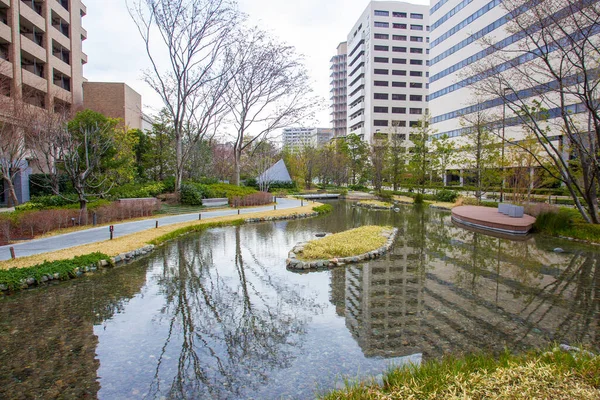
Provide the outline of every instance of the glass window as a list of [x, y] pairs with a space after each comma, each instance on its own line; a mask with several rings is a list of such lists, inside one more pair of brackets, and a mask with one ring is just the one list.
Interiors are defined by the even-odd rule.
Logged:
[[407, 60], [405, 59], [397, 58], [393, 58], [392, 61], [392, 63], [397, 64], [407, 64]]
[[410, 88], [422, 88], [423, 86], [423, 84], [422, 83], [412, 82], [410, 84]]
[[389, 28], [389, 23], [387, 22], [383, 22], [375, 21], [374, 24], [375, 27]]
[[379, 81], [375, 80], [374, 82], [374, 86], [386, 87], [389, 86], [389, 82], [387, 81]]
[[406, 101], [406, 95], [404, 94], [392, 94], [392, 100]]
[[423, 53], [423, 49], [421, 48], [412, 48], [412, 46], [410, 49], [410, 53], [417, 54], [421, 54]]
[[410, 16], [411, 18], [416, 19], [423, 19], [423, 14], [415, 13], [411, 13]]
[[406, 70], [393, 70], [392, 75], [401, 76], [406, 76], [407, 74]]
[[410, 62], [411, 65], [423, 65], [423, 60], [421, 60], [411, 59]]
[[374, 62], [379, 63], [389, 63], [389, 58], [383, 57], [375, 57], [374, 60]]
[[407, 13], [405, 12], [393, 12], [393, 17], [405, 18], [407, 17]]
[[405, 53], [407, 52], [407, 48], [405, 47], [394, 47], [396, 46], [392, 47], [392, 51], [395, 52], [400, 52]]
[[392, 113], [399, 114], [406, 114], [406, 108], [404, 107], [392, 107]]
[[423, 75], [422, 71], [411, 71], [410, 74], [410, 76], [417, 77], [422, 77]]
[[374, 109], [374, 113], [387, 113], [389, 112], [389, 108], [387, 107], [381, 107], [375, 106]]
[[422, 114], [422, 108], [410, 108], [410, 114], [414, 115], [418, 115]]
[[413, 36], [411, 36], [410, 39], [411, 42], [423, 42], [423, 37]]
[[389, 96], [387, 93], [374, 93], [374, 99], [383, 100], [388, 100]]
[[389, 46], [375, 45], [374, 48], [375, 51], [389, 51]]
[[375, 33], [374, 36], [375, 39], [389, 39], [389, 35], [387, 34], [385, 34]]
[[407, 24], [399, 23], [394, 23], [393, 26], [393, 28], [398, 29], [407, 29]]
[[415, 30], [422, 31], [423, 29], [423, 25], [415, 25], [411, 24], [411, 30]]
[[387, 75], [389, 74], [389, 70], [387, 69], [375, 69], [374, 72], [374, 74], [381, 75]]
[[406, 82], [402, 82], [394, 81], [396, 82], [392, 82], [392, 86], [395, 87], [406, 87]]
[[421, 101], [423, 100], [423, 96], [421, 95], [410, 95], [410, 101]]
[[389, 11], [377, 10], [375, 10], [374, 13], [375, 16], [389, 16]]
[[392, 38], [394, 40], [403, 41], [407, 41], [407, 36], [405, 35], [393, 35]]

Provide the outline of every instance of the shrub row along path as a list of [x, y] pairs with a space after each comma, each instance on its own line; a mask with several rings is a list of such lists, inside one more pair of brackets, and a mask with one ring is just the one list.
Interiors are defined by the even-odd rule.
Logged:
[[[103, 226], [45, 238], [32, 240], [12, 245], [0, 246], [0, 261], [11, 259], [10, 247], [14, 247], [17, 258], [49, 252], [102, 241], [109, 239], [109, 226]], [[157, 220], [161, 226], [197, 220], [199, 213], [194, 213], [153, 218], [153, 219], [114, 224], [114, 238], [154, 228]], [[238, 209], [221, 209], [212, 211], [202, 211], [202, 220], [207, 219], [238, 214]], [[301, 201], [296, 199], [281, 198], [276, 201], [278, 210], [301, 207]], [[244, 214], [272, 210], [274, 205], [265, 206], [239, 209], [240, 214]]]

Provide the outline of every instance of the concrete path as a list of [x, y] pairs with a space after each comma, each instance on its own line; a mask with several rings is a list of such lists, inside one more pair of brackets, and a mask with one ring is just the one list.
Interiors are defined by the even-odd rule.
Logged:
[[[44, 253], [91, 243], [100, 242], [109, 239], [109, 226], [104, 226], [40, 239], [36, 239], [21, 243], [12, 245], [0, 246], [0, 260], [7, 260], [11, 258], [9, 247], [13, 246], [17, 257], [23, 257], [31, 255]], [[159, 217], [147, 220], [120, 223], [114, 224], [114, 238], [119, 237], [153, 228], [155, 227], [155, 221], [159, 221], [159, 225], [162, 226], [184, 222], [198, 220], [198, 213], [187, 214]], [[237, 209], [228, 209], [226, 210], [202, 211], [202, 220], [223, 216], [237, 215]], [[296, 199], [277, 199], [277, 210], [295, 208], [301, 206], [301, 201]], [[273, 206], [263, 206], [250, 208], [240, 209], [240, 214], [245, 214], [263, 211], [273, 210]]]

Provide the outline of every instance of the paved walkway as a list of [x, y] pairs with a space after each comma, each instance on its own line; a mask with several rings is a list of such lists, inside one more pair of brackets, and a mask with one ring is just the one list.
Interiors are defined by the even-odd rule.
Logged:
[[[100, 242], [109, 239], [109, 226], [104, 226], [40, 239], [36, 239], [13, 245], [17, 257], [21, 257], [64, 249], [86, 244]], [[153, 228], [155, 227], [155, 221], [159, 221], [159, 225], [162, 226], [184, 222], [198, 220], [198, 213], [159, 217], [146, 220], [114, 224], [114, 238], [119, 237]], [[237, 214], [237, 209], [225, 209], [227, 210], [202, 211], [202, 220], [206, 219]], [[301, 201], [296, 199], [277, 199], [277, 210], [295, 208], [301, 206]], [[241, 214], [245, 214], [263, 211], [273, 210], [273, 206], [263, 206], [259, 207], [239, 209]], [[6, 260], [10, 259], [10, 250], [11, 244], [6, 246], [0, 246], [0, 260]]]

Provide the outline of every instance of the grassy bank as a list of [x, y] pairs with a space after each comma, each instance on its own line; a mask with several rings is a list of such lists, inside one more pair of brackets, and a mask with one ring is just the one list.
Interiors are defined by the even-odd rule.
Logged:
[[600, 225], [589, 224], [585, 222], [577, 210], [570, 208], [563, 207], [558, 209], [542, 212], [536, 217], [536, 221], [534, 228], [536, 232], [552, 236], [573, 238], [578, 240], [596, 243], [600, 243]]
[[156, 241], [160, 243], [188, 232], [205, 229], [216, 224], [223, 226], [233, 224], [238, 224], [241, 218], [245, 219], [269, 217], [282, 217], [313, 212], [313, 206], [319, 206], [319, 203], [312, 203], [306, 206], [291, 209], [277, 210], [244, 214], [242, 217], [235, 215], [212, 218], [205, 220], [192, 221], [162, 226], [156, 229], [151, 229], [110, 240], [70, 248], [41, 254], [4, 261], [0, 262], [0, 270], [16, 267], [21, 268], [37, 265], [47, 261], [67, 260], [75, 256], [81, 256], [99, 252], [103, 253], [111, 257], [143, 247]]
[[600, 358], [584, 352], [570, 353], [555, 348], [545, 352], [533, 352], [521, 355], [515, 355], [505, 352], [498, 357], [482, 354], [460, 357], [448, 357], [441, 361], [429, 361], [418, 367], [414, 366], [393, 369], [386, 373], [383, 379], [383, 387], [373, 383], [365, 383], [348, 387], [343, 390], [331, 392], [321, 398], [328, 400], [347, 399], [425, 399], [429, 400], [472, 399], [600, 399]]
[[363, 226], [350, 230], [334, 234], [321, 239], [311, 241], [305, 245], [301, 257], [302, 260], [308, 260], [329, 259], [339, 257], [347, 257], [364, 254], [382, 247], [386, 242], [388, 238], [382, 235], [385, 230], [391, 230], [391, 227], [377, 226]]

